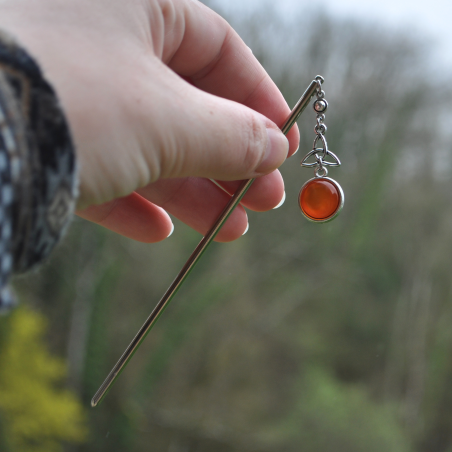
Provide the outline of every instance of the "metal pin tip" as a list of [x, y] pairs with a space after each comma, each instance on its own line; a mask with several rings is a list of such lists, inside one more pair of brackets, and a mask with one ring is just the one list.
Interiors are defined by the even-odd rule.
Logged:
[[93, 407], [93, 408], [97, 406], [97, 403], [95, 399], [93, 398], [91, 401], [91, 407]]
[[315, 78], [315, 80], [319, 81], [322, 85], [324, 82], [324, 78], [320, 75], [317, 75]]

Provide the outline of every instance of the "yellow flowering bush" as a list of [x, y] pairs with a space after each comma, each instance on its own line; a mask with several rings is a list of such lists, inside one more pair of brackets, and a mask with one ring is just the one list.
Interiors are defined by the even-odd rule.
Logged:
[[0, 415], [5, 442], [12, 451], [31, 452], [61, 452], [63, 442], [83, 442], [87, 434], [82, 407], [76, 396], [66, 389], [62, 388], [61, 383], [65, 378], [66, 366], [62, 359], [51, 355], [46, 348], [44, 337], [46, 326], [46, 320], [42, 315], [22, 306], [0, 323], [2, 339], [0, 343]]

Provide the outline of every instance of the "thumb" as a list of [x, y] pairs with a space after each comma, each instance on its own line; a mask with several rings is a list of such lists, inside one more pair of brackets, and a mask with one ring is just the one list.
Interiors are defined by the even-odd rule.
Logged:
[[146, 116], [148, 139], [141, 141], [147, 143], [143, 150], [146, 161], [152, 161], [152, 156], [158, 155], [158, 167], [154, 174], [153, 181], [159, 178], [173, 178], [196, 176], [222, 180], [237, 180], [257, 177], [271, 172], [281, 165], [287, 158], [289, 143], [276, 124], [261, 114], [241, 104], [206, 93], [192, 86], [169, 71], [168, 76], [173, 79], [171, 89], [166, 88], [159, 91], [158, 95], [166, 98], [158, 100], [161, 106], [166, 104], [167, 108], [158, 110], [158, 117], [155, 112], [155, 96], [148, 97], [153, 101]]

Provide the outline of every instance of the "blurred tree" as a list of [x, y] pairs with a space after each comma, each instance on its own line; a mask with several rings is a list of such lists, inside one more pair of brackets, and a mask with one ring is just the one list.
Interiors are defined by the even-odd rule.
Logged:
[[0, 327], [2, 334], [0, 356], [0, 411], [7, 450], [26, 452], [57, 452], [62, 450], [61, 442], [78, 443], [85, 441], [87, 433], [84, 414], [81, 405], [72, 393], [59, 387], [65, 376], [65, 365], [62, 360], [49, 354], [44, 343], [44, 337], [46, 322], [41, 315], [25, 307], [20, 307], [7, 318], [1, 318]]
[[269, 450], [280, 450], [280, 445], [289, 442], [293, 445], [284, 450], [298, 451], [351, 452], [358, 451], [379, 452], [383, 451], [403, 452], [411, 450], [410, 441], [398, 424], [396, 414], [390, 407], [379, 404], [370, 399], [366, 388], [341, 384], [323, 369], [313, 367], [308, 370], [300, 382], [298, 391], [300, 395], [290, 417], [286, 418], [279, 428], [269, 429], [264, 435], [263, 442], [275, 448], [268, 447]]

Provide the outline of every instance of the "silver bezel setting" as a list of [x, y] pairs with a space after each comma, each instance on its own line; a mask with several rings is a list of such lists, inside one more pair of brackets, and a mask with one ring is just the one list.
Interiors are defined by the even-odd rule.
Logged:
[[[310, 221], [316, 223], [325, 223], [331, 221], [338, 216], [343, 207], [344, 203], [344, 193], [341, 186], [333, 179], [328, 177], [321, 176], [315, 177], [308, 180], [301, 188], [298, 197], [298, 201], [301, 213]], [[305, 213], [301, 207], [300, 199], [302, 191], [306, 186], [308, 184], [314, 180], [326, 180], [333, 184], [337, 189], [339, 193], [340, 199], [339, 204], [336, 210], [331, 216], [327, 218], [322, 220], [314, 219], [310, 217]]]

